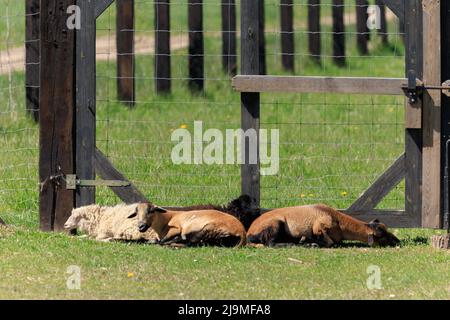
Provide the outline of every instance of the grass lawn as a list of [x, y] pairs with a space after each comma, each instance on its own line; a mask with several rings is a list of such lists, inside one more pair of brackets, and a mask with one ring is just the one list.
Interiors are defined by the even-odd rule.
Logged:
[[[124, 298], [199, 299], [260, 298], [264, 299], [339, 298], [427, 298], [450, 299], [450, 257], [448, 252], [432, 250], [427, 239], [439, 230], [395, 230], [403, 245], [398, 249], [371, 249], [351, 245], [338, 249], [323, 250], [302, 248], [258, 249], [245, 248], [236, 250], [209, 248], [175, 250], [147, 245], [96, 242], [62, 234], [46, 234], [38, 231], [38, 127], [24, 113], [24, 74], [19, 72], [0, 77], [0, 216], [12, 226], [12, 231], [0, 230], [0, 298]], [[153, 79], [154, 61], [152, 55], [138, 55], [136, 62], [137, 107], [128, 110], [116, 97], [116, 69], [113, 55], [97, 65], [97, 145], [149, 198], [160, 205], [180, 205], [209, 202], [225, 203], [240, 194], [240, 171], [238, 165], [174, 165], [170, 159], [172, 147], [171, 133], [180, 126], [192, 131], [194, 121], [203, 121], [203, 128], [236, 129], [240, 124], [240, 97], [231, 89], [230, 80], [221, 69], [220, 8], [217, 1], [205, 1], [205, 68], [206, 87], [204, 95], [192, 95], [187, 88], [187, 47], [172, 53], [173, 93], [168, 96], [155, 96]], [[404, 150], [404, 102], [402, 97], [313, 94], [262, 94], [261, 128], [280, 129], [280, 170], [277, 175], [262, 177], [262, 206], [273, 207], [321, 202], [340, 208], [348, 207]], [[339, 69], [331, 62], [331, 25], [323, 23], [323, 57], [321, 67], [314, 64], [307, 55], [307, 35], [305, 31], [305, 1], [298, 1], [295, 7], [296, 25], [296, 75], [311, 75], [403, 77], [404, 73], [404, 45], [391, 22], [390, 46], [382, 46], [376, 34], [372, 34], [370, 56], [361, 57], [355, 50], [354, 25], [347, 25], [348, 65]], [[5, 19], [0, 19], [0, 50], [23, 45], [23, 1], [0, 0], [0, 5], [8, 8], [9, 28]], [[269, 74], [285, 74], [281, 69], [277, 1], [267, 1], [267, 60]], [[136, 29], [140, 35], [153, 36], [153, 3], [138, 0]], [[174, 33], [185, 34], [187, 27], [185, 2], [172, 2], [172, 28]], [[404, 209], [404, 186], [403, 182], [378, 207], [385, 209]], [[114, 8], [110, 8], [98, 23], [98, 36], [114, 38]], [[71, 264], [81, 267], [82, 290], [67, 290], [67, 269]], [[369, 290], [366, 285], [367, 268], [372, 265], [380, 266], [382, 290]], [[114, 204], [119, 201], [109, 190], [98, 188], [97, 203]], [[329, 16], [328, 1], [324, 1], [323, 17]], [[355, 11], [348, 0], [347, 14]]]

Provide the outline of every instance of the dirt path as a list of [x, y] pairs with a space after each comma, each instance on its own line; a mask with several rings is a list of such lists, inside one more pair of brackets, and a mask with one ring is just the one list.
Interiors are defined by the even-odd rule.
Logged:
[[[4, 51], [0, 51], [0, 75], [9, 74], [16, 71], [24, 71], [25, 67], [25, 47], [16, 47]], [[99, 37], [96, 44], [97, 56], [97, 61], [116, 60], [116, 47], [115, 34], [112, 35]], [[135, 39], [135, 54], [154, 54], [154, 36], [137, 35]], [[188, 35], [171, 35], [171, 50], [175, 51], [189, 47], [188, 46]], [[346, 14], [343, 19], [347, 25], [356, 23], [356, 14]], [[321, 24], [329, 26], [332, 25], [332, 17], [327, 16], [322, 18]], [[387, 10], [387, 21], [395, 20], [395, 16], [391, 11]], [[298, 23], [295, 25], [295, 29], [302, 30], [307, 26], [302, 20], [302, 23]], [[274, 33], [279, 32], [279, 29], [269, 28], [265, 31], [269, 33]], [[211, 34], [215, 37], [220, 37], [220, 32]]]

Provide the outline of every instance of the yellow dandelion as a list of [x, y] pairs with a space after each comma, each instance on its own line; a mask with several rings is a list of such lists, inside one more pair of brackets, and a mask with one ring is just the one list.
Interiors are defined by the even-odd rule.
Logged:
[[312, 193], [311, 192], [308, 196], [311, 198], [313, 198], [315, 195]]
[[349, 194], [345, 191], [342, 191], [341, 194], [341, 196], [345, 197]]
[[179, 127], [182, 129], [187, 129], [188, 127], [188, 125], [184, 124], [183, 124]]
[[300, 198], [305, 198], [306, 196], [306, 195], [302, 193], [302, 194], [299, 195]]
[[127, 277], [129, 278], [133, 278], [134, 277], [134, 273], [132, 272], [128, 272]]

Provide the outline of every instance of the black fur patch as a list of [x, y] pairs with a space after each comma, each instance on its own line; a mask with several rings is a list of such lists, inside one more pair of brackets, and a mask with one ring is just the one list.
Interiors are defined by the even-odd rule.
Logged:
[[230, 247], [234, 247], [238, 245], [241, 240], [239, 236], [227, 235], [229, 236], [222, 236], [210, 231], [200, 231], [202, 232], [197, 232], [186, 235], [187, 243], [190, 246], [209, 246]]
[[285, 227], [285, 223], [281, 221], [277, 221], [277, 222], [255, 235], [251, 235], [247, 237], [247, 242], [251, 243], [262, 244], [268, 246], [272, 246], [278, 243], [286, 243], [295, 242], [295, 240], [286, 232]]

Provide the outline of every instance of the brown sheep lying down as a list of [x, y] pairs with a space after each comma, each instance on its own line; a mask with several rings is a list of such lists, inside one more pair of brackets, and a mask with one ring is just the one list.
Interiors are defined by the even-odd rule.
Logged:
[[137, 207], [135, 212], [127, 218], [134, 219], [137, 217], [138, 222], [136, 227], [141, 232], [145, 232], [150, 228], [156, 232], [161, 244], [176, 244], [190, 246], [208, 245], [228, 247], [238, 247], [244, 245], [246, 241], [246, 233], [242, 224], [238, 219], [231, 215], [215, 210], [183, 211], [169, 211], [148, 203], [140, 203]]
[[231, 202], [224, 206], [210, 204], [204, 205], [197, 205], [182, 207], [173, 207], [169, 209], [172, 211], [183, 211], [206, 210], [215, 210], [230, 214], [237, 218], [243, 225], [246, 231], [249, 228], [253, 221], [261, 215], [260, 209], [255, 206], [256, 200], [247, 195], [241, 195], [241, 196], [231, 201]]
[[392, 233], [388, 232], [387, 227], [377, 220], [367, 223], [361, 221], [327, 206], [318, 204], [320, 205], [311, 205], [277, 209], [266, 213], [262, 215], [253, 222], [247, 233], [247, 242], [250, 244], [260, 244], [270, 246], [282, 243], [286, 244], [315, 243], [320, 246], [329, 247], [339, 244], [342, 240], [354, 240], [369, 244], [369, 245], [392, 246], [398, 245], [400, 241]]

